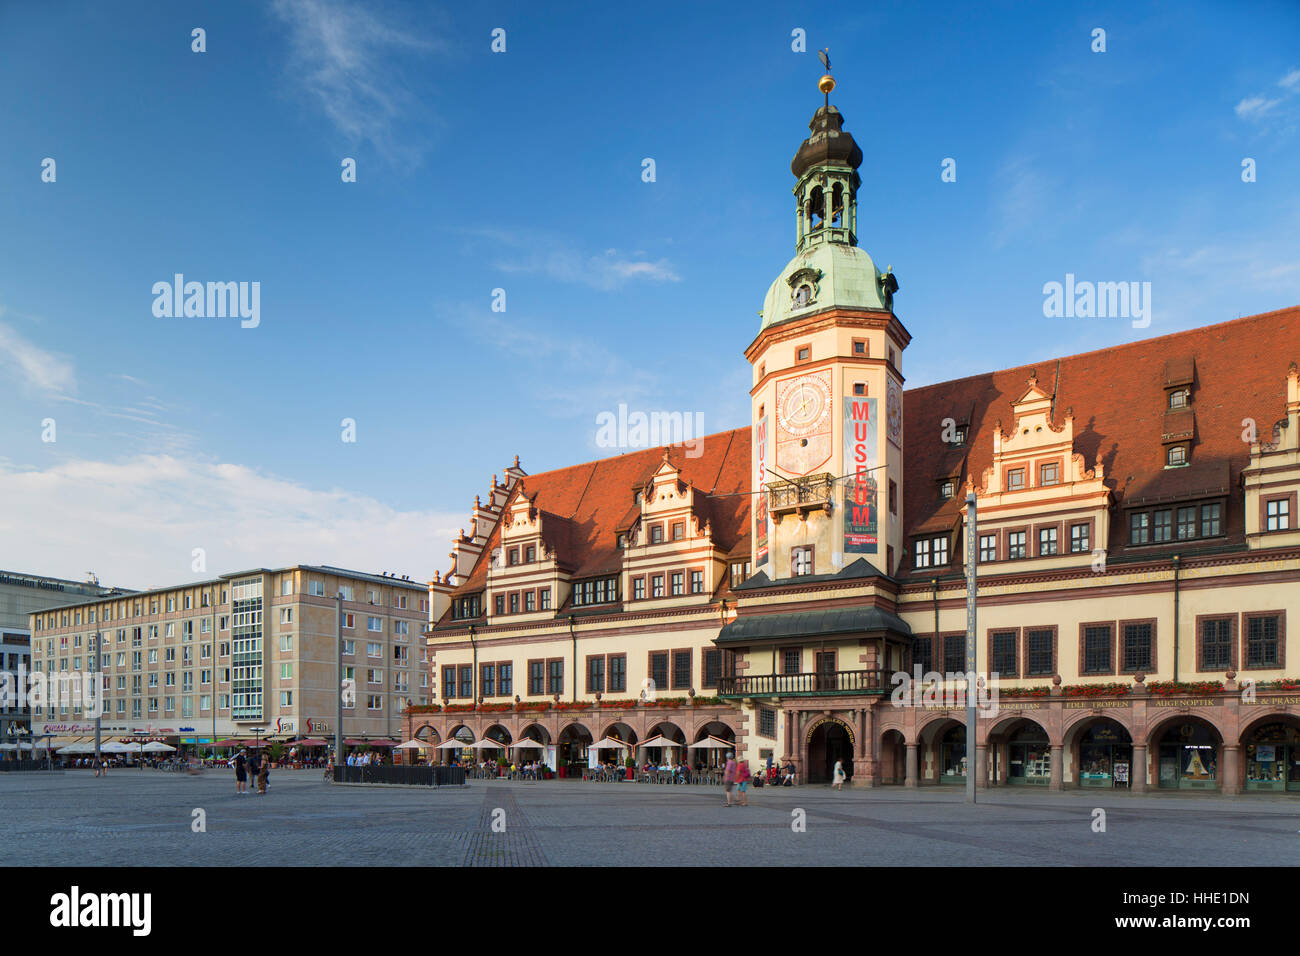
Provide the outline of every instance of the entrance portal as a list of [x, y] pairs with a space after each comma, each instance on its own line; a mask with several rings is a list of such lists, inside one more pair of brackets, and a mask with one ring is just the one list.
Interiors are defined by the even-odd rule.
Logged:
[[839, 761], [848, 779], [853, 779], [853, 739], [844, 724], [832, 719], [823, 719], [814, 726], [808, 744], [808, 783], [832, 782], [835, 763]]

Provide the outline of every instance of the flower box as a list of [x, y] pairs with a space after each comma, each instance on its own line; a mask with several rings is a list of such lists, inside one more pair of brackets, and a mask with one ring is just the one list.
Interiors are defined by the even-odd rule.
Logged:
[[1066, 697], [1083, 698], [1125, 696], [1131, 692], [1131, 685], [1112, 682], [1095, 684], [1073, 685], [1065, 688]]
[[1176, 696], [1213, 694], [1223, 691], [1223, 682], [1215, 681], [1179, 682], [1170, 681], [1150, 682], [1145, 685], [1150, 693], [1160, 696]]
[[997, 694], [999, 698], [1007, 698], [1011, 699], [1022, 698], [1044, 698], [1049, 696], [1051, 691], [1050, 687], [1043, 686], [1040, 687], [997, 689]]

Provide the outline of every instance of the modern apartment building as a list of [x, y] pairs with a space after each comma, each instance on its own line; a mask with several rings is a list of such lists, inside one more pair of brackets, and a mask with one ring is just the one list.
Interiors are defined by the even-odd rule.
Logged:
[[[202, 743], [260, 729], [264, 737], [283, 739], [334, 732], [338, 701], [343, 698], [343, 733], [354, 737], [393, 738], [400, 731], [400, 711], [428, 699], [428, 675], [420, 633], [429, 615], [426, 586], [403, 578], [323, 566], [300, 565], [281, 569], [255, 569], [197, 582], [100, 599], [90, 599], [31, 615], [32, 665], [36, 671], [86, 674], [98, 670], [104, 693], [104, 737], [156, 738], [171, 743]], [[57, 734], [56, 747], [94, 733], [94, 722], [76, 707], [33, 707], [33, 730]]]

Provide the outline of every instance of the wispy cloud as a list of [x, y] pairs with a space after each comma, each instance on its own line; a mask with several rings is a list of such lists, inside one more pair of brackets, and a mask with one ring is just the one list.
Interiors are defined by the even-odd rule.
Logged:
[[0, 322], [0, 369], [6, 378], [13, 377], [20, 385], [47, 395], [66, 395], [76, 391], [76, 378], [73, 363], [32, 343], [11, 326]]
[[[237, 464], [152, 454], [116, 463], [81, 459], [45, 469], [19, 469], [0, 463], [0, 496], [25, 505], [0, 512], [0, 564], [71, 577], [92, 567], [104, 582], [129, 587], [157, 586], [194, 579], [192, 549], [204, 548], [208, 575], [249, 568], [307, 562], [407, 573], [420, 582], [439, 569], [428, 542], [447, 542], [465, 522], [464, 515], [398, 510], [371, 497], [340, 489], [320, 490]], [[76, 555], [77, 566], [68, 566], [69, 555]]]
[[601, 253], [581, 249], [565, 238], [536, 230], [515, 230], [472, 229], [465, 232], [472, 241], [495, 247], [487, 255], [492, 256], [495, 267], [508, 274], [540, 275], [562, 282], [583, 285], [603, 291], [613, 291], [631, 282], [678, 282], [682, 279], [672, 262], [665, 257], [653, 258], [641, 248], [629, 253], [608, 247]]
[[318, 105], [330, 122], [353, 144], [369, 143], [388, 161], [418, 162], [420, 148], [409, 141], [398, 142], [397, 125], [412, 112], [418, 101], [405, 81], [398, 60], [404, 55], [446, 51], [440, 40], [386, 19], [378, 9], [340, 0], [275, 0], [271, 9], [288, 29], [291, 54], [286, 73], [299, 90]]
[[1300, 69], [1292, 69], [1276, 82], [1276, 87], [1261, 93], [1243, 98], [1234, 108], [1235, 115], [1246, 121], [1259, 124], [1278, 116], [1279, 107], [1292, 105], [1292, 99], [1300, 94]]

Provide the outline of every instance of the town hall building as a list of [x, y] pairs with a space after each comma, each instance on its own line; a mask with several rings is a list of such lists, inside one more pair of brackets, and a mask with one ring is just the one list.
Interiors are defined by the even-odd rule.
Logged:
[[[828, 96], [793, 159], [795, 255], [766, 290], [758, 333], [743, 351], [752, 368], [751, 422], [704, 438], [697, 449], [665, 446], [529, 476], [516, 459], [476, 502], [451, 552], [451, 567], [430, 581], [431, 703], [407, 710], [405, 731], [428, 746], [489, 740], [573, 775], [601, 760], [716, 762], [731, 749], [752, 764], [793, 762], [801, 783], [824, 781], [839, 761], [856, 786], [961, 784], [973, 772], [976, 785], [1300, 792], [1300, 679], [1300, 638], [1286, 628], [1289, 610], [1300, 612], [1300, 307], [919, 388], [905, 388], [909, 332], [893, 309], [899, 281], [857, 244], [860, 149]], [[968, 546], [978, 569], [978, 669], [996, 700], [967, 728], [964, 707], [941, 695], [900, 695], [904, 676], [965, 671]], [[978, 517], [973, 543], [966, 527], [966, 499], [973, 495]], [[950, 692], [963, 682], [946, 677], [936, 687]]]

